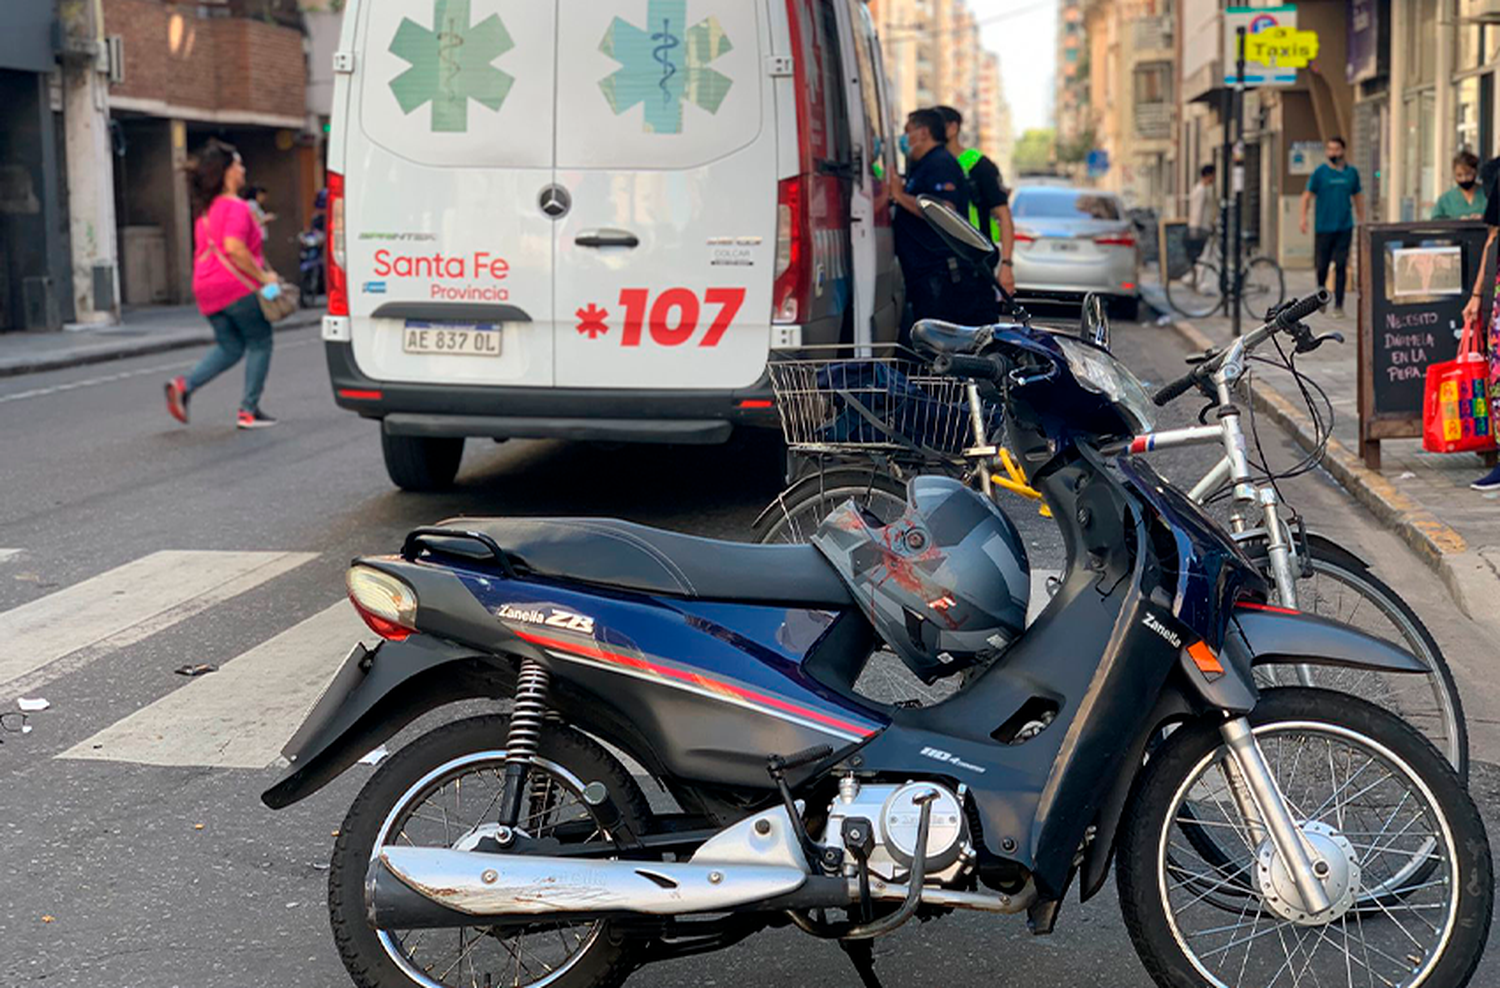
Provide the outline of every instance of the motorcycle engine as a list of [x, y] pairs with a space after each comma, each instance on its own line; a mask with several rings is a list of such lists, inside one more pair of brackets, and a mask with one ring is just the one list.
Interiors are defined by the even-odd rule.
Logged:
[[[876, 845], [869, 855], [870, 875], [895, 883], [903, 878], [911, 866], [918, 838], [921, 807], [912, 798], [929, 790], [939, 793], [932, 806], [924, 868], [928, 880], [945, 881], [958, 877], [975, 859], [960, 797], [942, 784], [927, 782], [909, 782], [902, 785], [864, 784], [849, 776], [841, 781], [839, 796], [830, 804], [826, 829], [820, 844], [843, 849], [845, 820], [864, 819], [870, 822]], [[851, 876], [857, 875], [857, 864], [852, 855], [845, 854], [845, 873]]]

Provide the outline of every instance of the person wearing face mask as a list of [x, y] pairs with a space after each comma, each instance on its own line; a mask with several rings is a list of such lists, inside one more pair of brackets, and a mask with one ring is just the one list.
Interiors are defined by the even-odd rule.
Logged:
[[[946, 122], [935, 110], [921, 109], [910, 114], [905, 127], [909, 146], [908, 170], [904, 184], [891, 192], [895, 203], [894, 230], [896, 252], [901, 265], [913, 322], [926, 318], [936, 318], [954, 322], [980, 324], [994, 319], [975, 311], [975, 300], [983, 297], [972, 274], [956, 260], [938, 233], [924, 220], [918, 198], [926, 194], [945, 202], [961, 215], [966, 215], [969, 208], [968, 182], [960, 165], [946, 147]], [[988, 309], [994, 309], [993, 287], [988, 290]]]
[[1314, 225], [1317, 284], [1325, 287], [1330, 264], [1334, 270], [1335, 317], [1343, 318], [1349, 254], [1356, 222], [1364, 223], [1364, 204], [1359, 172], [1345, 162], [1346, 145], [1342, 137], [1335, 136], [1328, 139], [1325, 146], [1328, 161], [1317, 168], [1309, 180], [1301, 200], [1300, 230], [1304, 234], [1308, 233], [1308, 209], [1316, 199]]
[[1475, 219], [1484, 216], [1487, 203], [1487, 194], [1479, 185], [1478, 179], [1479, 159], [1470, 151], [1460, 151], [1453, 160], [1453, 170], [1455, 185], [1440, 196], [1434, 207], [1431, 218], [1435, 220], [1454, 219]]

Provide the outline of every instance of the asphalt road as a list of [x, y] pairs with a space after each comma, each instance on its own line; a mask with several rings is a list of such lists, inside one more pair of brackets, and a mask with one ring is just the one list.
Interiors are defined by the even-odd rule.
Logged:
[[[607, 514], [711, 536], [741, 538], [779, 486], [767, 444], [740, 440], [725, 448], [607, 447], [547, 443], [471, 444], [457, 490], [441, 497], [412, 496], [392, 490], [381, 466], [376, 427], [333, 408], [314, 330], [280, 335], [265, 407], [284, 422], [276, 429], [240, 434], [232, 428], [238, 371], [194, 398], [192, 427], [171, 423], [162, 408], [161, 381], [191, 364], [197, 353], [173, 354], [0, 381], [0, 709], [13, 709], [17, 694], [49, 701], [26, 735], [0, 734], [0, 985], [329, 987], [349, 984], [334, 950], [323, 905], [330, 837], [369, 769], [361, 766], [317, 796], [278, 814], [264, 809], [257, 796], [278, 773], [270, 764], [321, 679], [361, 629], [342, 602], [342, 573], [352, 555], [392, 551], [408, 528], [457, 514]], [[1093, 902], [1066, 904], [1055, 936], [1033, 940], [1018, 919], [960, 916], [903, 930], [877, 946], [877, 966], [892, 986], [1064, 984], [1133, 988], [1149, 984], [1122, 930], [1112, 885]], [[1482, 642], [1427, 568], [1319, 474], [1288, 484], [1287, 494], [1321, 529], [1362, 552], [1418, 608], [1441, 641], [1467, 694], [1495, 694], [1494, 642]], [[837, 947], [779, 931], [718, 954], [638, 972], [631, 985], [858, 985]], [[1160, 380], [1179, 367], [1180, 345], [1168, 329], [1117, 325], [1115, 350], [1145, 378]], [[1475, 791], [1492, 823], [1500, 818], [1500, 749], [1493, 725], [1476, 725]], [[1022, 504], [1016, 510], [1039, 568], [1057, 565], [1048, 525]], [[1202, 451], [1163, 455], [1157, 464], [1170, 476], [1188, 478], [1208, 463]], [[220, 671], [191, 681], [172, 672], [186, 663], [213, 663]], [[1489, 958], [1475, 984], [1500, 986], [1500, 964]], [[1280, 436], [1264, 436], [1273, 459], [1293, 456]]]

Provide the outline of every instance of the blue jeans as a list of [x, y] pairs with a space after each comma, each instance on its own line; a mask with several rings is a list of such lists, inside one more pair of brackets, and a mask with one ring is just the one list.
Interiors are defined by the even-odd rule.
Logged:
[[257, 411], [269, 369], [273, 345], [273, 329], [262, 313], [257, 296], [252, 294], [208, 316], [215, 335], [215, 346], [187, 376], [187, 392], [192, 393], [235, 365], [243, 356], [246, 361], [245, 386], [240, 409], [252, 413]]

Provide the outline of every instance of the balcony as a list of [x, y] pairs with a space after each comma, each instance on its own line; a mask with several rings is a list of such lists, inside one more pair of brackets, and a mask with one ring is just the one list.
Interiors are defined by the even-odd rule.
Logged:
[[1137, 137], [1144, 140], [1157, 140], [1171, 138], [1171, 104], [1164, 102], [1137, 104], [1134, 108], [1134, 122]]
[[1167, 51], [1173, 49], [1173, 22], [1171, 16], [1159, 16], [1137, 19], [1132, 26], [1133, 46], [1137, 53]]

